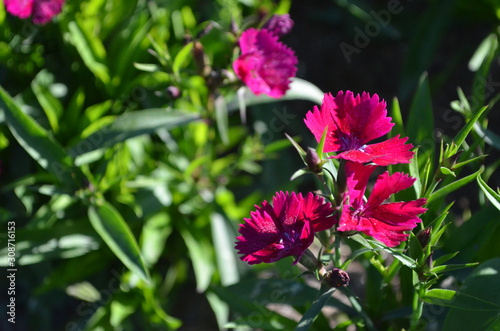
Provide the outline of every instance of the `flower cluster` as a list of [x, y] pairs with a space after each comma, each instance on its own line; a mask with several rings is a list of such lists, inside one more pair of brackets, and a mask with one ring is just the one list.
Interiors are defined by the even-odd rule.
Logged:
[[264, 24], [263, 28], [259, 30], [252, 28], [245, 30], [240, 37], [239, 43], [241, 51], [241, 55], [234, 61], [233, 68], [236, 74], [249, 88], [254, 94], [259, 95], [263, 93], [275, 98], [278, 98], [284, 95], [289, 87], [290, 79], [295, 76], [296, 70], [297, 59], [293, 51], [282, 43], [278, 41], [279, 37], [289, 32], [293, 26], [293, 22], [288, 15], [274, 15], [269, 21]]
[[388, 133], [394, 125], [387, 115], [386, 103], [375, 94], [371, 96], [365, 92], [361, 95], [354, 96], [351, 91], [339, 91], [335, 98], [329, 93], [325, 95], [320, 110], [316, 107], [306, 114], [305, 123], [319, 143], [326, 128], [324, 152], [338, 152], [333, 158], [341, 159], [344, 164], [346, 183], [344, 192], [339, 192], [343, 195], [342, 212], [337, 231], [358, 231], [373, 237], [391, 247], [397, 246], [408, 237], [407, 231], [412, 230], [420, 220], [417, 216], [425, 212], [426, 199], [419, 199], [414, 201], [393, 203], [383, 203], [393, 194], [412, 186], [415, 180], [399, 172], [390, 175], [386, 172], [379, 176], [366, 203], [364, 197], [369, 177], [377, 166], [383, 166], [400, 163], [409, 163], [415, 154], [409, 150], [414, 146], [405, 144], [408, 138], [395, 137], [378, 143], [367, 145], [367, 143]]
[[40, 25], [48, 22], [56, 15], [60, 12], [65, 1], [66, 0], [4, 0], [4, 2], [7, 12], [22, 19], [33, 17], [33, 22]]
[[[388, 133], [394, 125], [387, 115], [386, 103], [375, 94], [371, 96], [367, 93], [355, 96], [349, 90], [345, 93], [341, 91], [334, 97], [329, 93], [325, 94], [321, 108], [316, 107], [307, 113], [304, 121], [319, 143], [326, 131], [323, 151], [327, 153], [337, 152], [331, 158], [340, 159], [339, 171], [345, 172], [338, 176], [338, 186], [337, 199], [325, 203], [322, 198], [309, 193], [304, 199], [301, 194], [278, 193], [274, 198], [272, 206], [265, 200], [240, 227], [236, 245], [242, 260], [250, 264], [274, 262], [288, 256], [295, 256], [297, 262], [312, 243], [316, 232], [330, 229], [334, 227], [337, 234], [361, 232], [378, 240], [390, 247], [396, 246], [407, 239], [411, 230], [421, 221], [418, 216], [427, 210], [423, 207], [427, 202], [426, 198], [405, 202], [386, 202], [392, 195], [413, 185], [415, 179], [397, 171], [391, 175], [386, 171], [378, 177], [369, 196], [365, 198], [369, 178], [377, 167], [400, 163], [409, 163], [414, 155], [411, 144], [406, 144], [407, 138], [394, 137], [390, 139], [368, 145], [366, 144]], [[309, 168], [315, 173], [321, 172], [321, 163], [319, 158], [305, 157]], [[319, 163], [311, 169], [311, 163]]]

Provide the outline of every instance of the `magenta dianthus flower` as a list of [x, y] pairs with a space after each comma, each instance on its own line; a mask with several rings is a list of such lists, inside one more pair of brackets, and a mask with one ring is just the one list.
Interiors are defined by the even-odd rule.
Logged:
[[396, 171], [391, 177], [387, 171], [379, 176], [366, 203], [363, 198], [368, 180], [376, 166], [372, 165], [363, 166], [361, 163], [347, 162], [345, 167], [348, 191], [344, 195], [344, 204], [337, 231], [358, 231], [373, 237], [391, 247], [397, 246], [408, 238], [409, 234], [404, 232], [413, 229], [421, 220], [418, 215], [424, 213], [427, 209], [422, 207], [428, 200], [423, 198], [406, 202], [384, 203], [391, 195], [412, 186], [415, 179]]
[[272, 33], [276, 36], [280, 37], [289, 33], [292, 29], [294, 25], [294, 21], [290, 18], [289, 14], [285, 14], [281, 15], [274, 14], [262, 27], [262, 29], [266, 29]]
[[340, 91], [335, 98], [329, 93], [325, 94], [320, 111], [316, 105], [313, 112], [309, 111], [306, 115], [305, 123], [314, 135], [317, 141], [321, 140], [325, 127], [328, 127], [324, 148], [324, 152], [340, 152], [334, 157], [350, 161], [364, 163], [371, 162], [383, 166], [400, 163], [409, 163], [414, 154], [410, 149], [414, 146], [405, 143], [408, 138], [399, 138], [399, 135], [383, 142], [367, 145], [367, 143], [388, 133], [392, 127], [391, 118], [387, 116], [386, 104], [384, 100], [380, 101], [376, 93], [372, 97], [364, 91], [361, 97], [358, 93], [355, 98], [351, 91], [344, 92]]
[[247, 85], [254, 94], [258, 95], [263, 93], [275, 98], [278, 98], [284, 95], [289, 87], [290, 79], [295, 76], [296, 70], [297, 59], [293, 51], [277, 40], [279, 38], [266, 29], [259, 30], [251, 28], [243, 32], [239, 42], [241, 50], [241, 56], [233, 62], [233, 68], [238, 77]]
[[33, 15], [33, 22], [40, 25], [49, 22], [53, 16], [57, 15], [61, 10], [65, 0], [4, 0], [4, 2], [7, 12], [22, 19], [25, 19]]
[[267, 263], [274, 262], [289, 256], [297, 256], [294, 264], [298, 262], [303, 253], [313, 242], [315, 232], [326, 230], [334, 226], [338, 221], [336, 217], [332, 216], [333, 210], [330, 203], [324, 203], [323, 198], [309, 193], [304, 197], [300, 194], [279, 192], [273, 198], [272, 206], [265, 200], [260, 207], [256, 205], [256, 211], [251, 212], [251, 219], [245, 219], [246, 223], [240, 225], [239, 231], [241, 236], [237, 237], [236, 248], [239, 254], [244, 254], [240, 258], [250, 264]]

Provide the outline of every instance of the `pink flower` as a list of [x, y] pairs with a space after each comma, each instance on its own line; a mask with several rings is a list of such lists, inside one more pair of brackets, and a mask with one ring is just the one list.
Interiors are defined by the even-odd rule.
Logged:
[[241, 50], [241, 55], [233, 64], [234, 70], [237, 75], [250, 89], [256, 95], [263, 93], [275, 98], [281, 97], [289, 87], [290, 78], [295, 76], [296, 70], [297, 59], [293, 51], [278, 41], [278, 37], [267, 30], [257, 30], [252, 28], [243, 32], [239, 41]]
[[337, 222], [337, 218], [332, 216], [333, 210], [329, 202], [325, 204], [322, 198], [309, 193], [303, 198], [301, 194], [278, 192], [274, 198], [272, 206], [265, 200], [260, 207], [256, 205], [256, 211], [252, 212], [250, 219], [245, 219], [246, 223], [240, 225], [241, 236], [237, 237], [236, 248], [243, 255], [241, 259], [251, 264], [268, 263], [274, 262], [289, 256], [296, 256], [297, 258], [294, 264], [298, 262], [303, 253], [313, 242], [315, 232], [321, 231], [331, 228]]
[[354, 97], [350, 90], [344, 94], [341, 90], [335, 98], [329, 93], [325, 94], [320, 111], [316, 105], [313, 112], [309, 111], [306, 115], [305, 123], [319, 143], [326, 126], [328, 129], [324, 148], [324, 152], [340, 152], [333, 157], [361, 163], [372, 162], [382, 166], [400, 163], [409, 163], [414, 153], [409, 150], [414, 146], [405, 143], [408, 138], [401, 139], [397, 136], [376, 144], [367, 145], [365, 144], [388, 133], [394, 124], [390, 122], [391, 118], [387, 116], [386, 103], [375, 94], [371, 97], [366, 91], [360, 96]]
[[50, 21], [52, 18], [54, 16], [60, 12], [65, 0], [4, 0], [4, 2], [7, 12], [22, 19], [25, 19], [33, 15], [33, 22], [36, 24], [44, 24]]
[[278, 15], [274, 14], [262, 27], [262, 29], [266, 29], [276, 36], [280, 37], [290, 32], [294, 25], [293, 21], [288, 14]]
[[376, 166], [370, 165], [364, 166], [360, 163], [347, 162], [345, 167], [348, 193], [344, 195], [344, 203], [342, 213], [337, 231], [359, 231], [373, 237], [391, 247], [397, 246], [409, 236], [405, 231], [412, 230], [422, 220], [416, 216], [423, 213], [428, 209], [421, 207], [428, 201], [424, 198], [406, 202], [384, 203], [391, 195], [412, 186], [415, 179], [396, 171], [391, 177], [387, 171], [379, 176], [366, 203], [363, 198], [369, 177]]

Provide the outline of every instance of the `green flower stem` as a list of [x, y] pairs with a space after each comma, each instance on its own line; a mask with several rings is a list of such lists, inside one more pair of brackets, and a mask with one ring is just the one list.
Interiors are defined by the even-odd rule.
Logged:
[[340, 236], [336, 234], [335, 237], [335, 254], [334, 261], [335, 267], [338, 267], [338, 269], [341, 265], [341, 261], [340, 244], [340, 240], [341, 240]]
[[355, 295], [353, 294], [351, 290], [345, 287], [339, 287], [338, 290], [339, 290], [346, 295], [352, 306], [359, 314], [363, 319], [365, 323], [365, 326], [366, 330], [372, 331], [376, 331], [377, 330], [374, 325], [372, 321], [365, 311], [364, 310], [361, 305], [357, 300]]
[[410, 324], [410, 331], [416, 331], [423, 311], [423, 307], [424, 303], [420, 298], [421, 294], [421, 290], [420, 289], [416, 289], [414, 293], [412, 307], [412, 312]]

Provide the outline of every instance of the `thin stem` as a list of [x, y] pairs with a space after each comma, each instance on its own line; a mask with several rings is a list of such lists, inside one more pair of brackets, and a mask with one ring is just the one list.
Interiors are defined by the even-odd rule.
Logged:
[[412, 314], [411, 318], [410, 331], [416, 331], [419, 324], [420, 318], [422, 314], [423, 310], [423, 301], [420, 300], [420, 289], [415, 289], [412, 306]]
[[334, 261], [335, 267], [340, 268], [341, 264], [341, 260], [340, 245], [340, 241], [341, 239], [339, 235], [335, 234], [335, 242], [334, 240], [335, 246], [335, 254]]
[[365, 323], [366, 330], [372, 331], [376, 331], [376, 329], [372, 321], [365, 311], [364, 310], [361, 305], [357, 300], [355, 295], [348, 288], [344, 287], [339, 287], [339, 290], [346, 295], [352, 306], [359, 314], [363, 319]]

